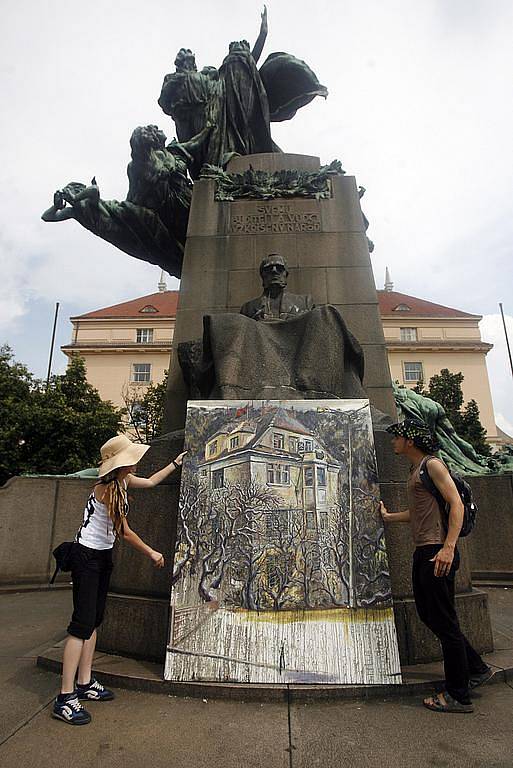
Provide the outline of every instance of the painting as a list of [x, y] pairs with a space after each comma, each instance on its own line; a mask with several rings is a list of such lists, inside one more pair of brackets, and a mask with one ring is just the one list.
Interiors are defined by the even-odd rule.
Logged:
[[188, 453], [183, 465], [171, 597], [170, 630], [164, 678], [177, 681], [214, 681], [246, 683], [400, 684], [401, 677], [383, 525], [379, 510], [379, 491], [369, 401], [353, 400], [238, 401], [190, 401], [187, 409], [186, 442]]

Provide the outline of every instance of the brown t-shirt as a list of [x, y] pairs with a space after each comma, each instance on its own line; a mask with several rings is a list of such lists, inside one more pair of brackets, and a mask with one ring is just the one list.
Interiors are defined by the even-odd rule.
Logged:
[[[408, 482], [407, 487], [412, 537], [416, 547], [431, 544], [443, 544], [445, 537], [439, 506], [434, 496], [424, 487], [419, 474], [424, 461], [412, 470]], [[434, 456], [430, 461], [442, 461]]]

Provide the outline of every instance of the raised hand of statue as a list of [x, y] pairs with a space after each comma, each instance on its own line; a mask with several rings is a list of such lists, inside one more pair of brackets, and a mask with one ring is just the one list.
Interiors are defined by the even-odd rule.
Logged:
[[267, 8], [264, 4], [263, 9], [263, 10], [261, 14], [261, 32], [267, 35], [268, 29], [267, 12]]

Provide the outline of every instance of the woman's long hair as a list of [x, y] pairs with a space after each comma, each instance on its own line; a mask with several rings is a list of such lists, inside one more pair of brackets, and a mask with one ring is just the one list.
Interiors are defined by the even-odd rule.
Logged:
[[126, 517], [127, 497], [126, 490], [122, 485], [118, 478], [119, 467], [98, 480], [99, 484], [103, 484], [107, 486], [103, 501], [106, 507], [113, 524], [114, 531], [117, 538], [122, 537], [124, 530], [124, 521]]

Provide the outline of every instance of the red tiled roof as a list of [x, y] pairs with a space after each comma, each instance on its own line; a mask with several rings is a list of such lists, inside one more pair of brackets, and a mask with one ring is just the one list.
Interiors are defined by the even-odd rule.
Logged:
[[[177, 309], [179, 293], [178, 291], [163, 291], [138, 298], [71, 318], [71, 319], [118, 318], [146, 318], [150, 319], [155, 316], [164, 317], [175, 317]], [[153, 307], [157, 312], [147, 312], [141, 311], [147, 307]]]
[[[479, 318], [480, 316], [458, 310], [394, 291], [377, 290], [380, 312], [382, 317], [386, 317], [391, 316], [399, 318], [416, 317], [418, 316], [447, 318], [451, 317], [470, 318]], [[407, 306], [410, 309], [395, 309], [401, 305]]]

